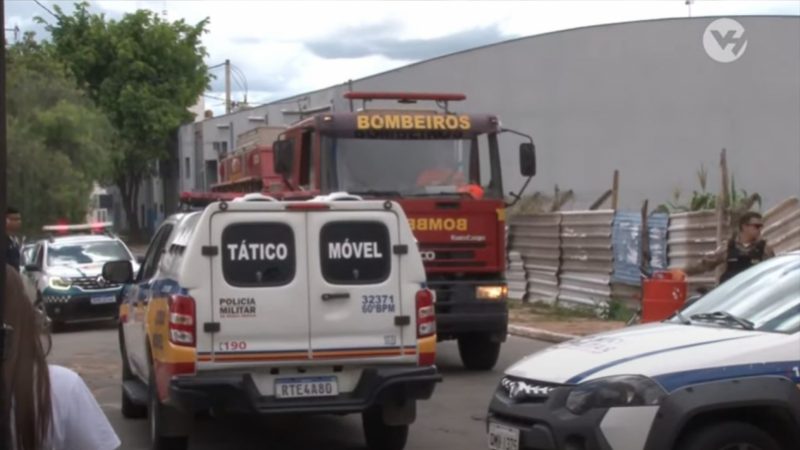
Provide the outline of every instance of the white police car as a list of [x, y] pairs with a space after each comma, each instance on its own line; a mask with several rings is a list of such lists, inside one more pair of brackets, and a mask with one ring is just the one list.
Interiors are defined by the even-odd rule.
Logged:
[[501, 450], [533, 449], [696, 450], [756, 449], [760, 450], [800, 449], [800, 252], [766, 260], [718, 287], [665, 322], [642, 325], [565, 342], [524, 358], [507, 370], [491, 400], [488, 418], [489, 448]]
[[118, 315], [118, 299], [122, 286], [105, 280], [102, 276], [102, 266], [106, 261], [129, 260], [134, 267], [139, 266], [134, 256], [123, 242], [108, 231], [109, 223], [88, 225], [56, 225], [44, 227], [44, 231], [54, 234], [50, 238], [39, 240], [26, 255], [24, 271], [35, 287], [34, 305], [47, 314], [55, 327], [63, 323], [115, 319]]

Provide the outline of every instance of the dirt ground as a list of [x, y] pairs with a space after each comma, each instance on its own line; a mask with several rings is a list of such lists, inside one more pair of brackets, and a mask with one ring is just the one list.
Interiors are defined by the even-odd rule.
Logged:
[[572, 316], [561, 311], [552, 311], [545, 308], [536, 308], [524, 306], [517, 306], [509, 308], [509, 322], [514, 325], [533, 327], [553, 332], [581, 336], [619, 329], [625, 327], [625, 321], [604, 320], [585, 316], [578, 314]]

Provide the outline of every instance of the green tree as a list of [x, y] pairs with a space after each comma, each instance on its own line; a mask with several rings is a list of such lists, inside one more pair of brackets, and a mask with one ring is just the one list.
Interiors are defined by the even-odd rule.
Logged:
[[69, 70], [53, 56], [48, 47], [37, 44], [30, 33], [23, 40], [7, 49], [8, 188], [9, 202], [22, 210], [26, 230], [39, 230], [41, 225], [59, 220], [84, 221], [93, 182], [106, 180], [110, 175], [113, 130], [104, 113], [97, 109], [87, 94], [79, 89]]
[[151, 173], [153, 162], [167, 158], [170, 139], [180, 125], [192, 119], [188, 110], [208, 86], [210, 79], [204, 58], [207, 54], [200, 37], [206, 32], [207, 19], [191, 26], [182, 20], [172, 22], [164, 20], [151, 11], [141, 10], [126, 15], [120, 20], [107, 20], [104, 15], [90, 12], [88, 2], [76, 3], [71, 15], [65, 14], [58, 6], [54, 6], [56, 18], [54, 23], [50, 24], [41, 19], [51, 34], [54, 52], [62, 58], [96, 103], [106, 114], [117, 131], [118, 140], [115, 144], [119, 150], [113, 164], [113, 179], [120, 191], [133, 236], [140, 236], [136, 207], [141, 181]]

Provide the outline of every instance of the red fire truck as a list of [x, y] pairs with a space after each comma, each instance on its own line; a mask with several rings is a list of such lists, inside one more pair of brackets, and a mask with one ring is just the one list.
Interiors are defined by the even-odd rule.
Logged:
[[[537, 170], [533, 139], [526, 134], [503, 128], [496, 116], [489, 114], [464, 114], [451, 111], [449, 103], [466, 99], [463, 94], [373, 92], [347, 92], [344, 97], [350, 101], [350, 111], [317, 113], [281, 131], [271, 146], [252, 146], [221, 161], [221, 182], [208, 193], [183, 193], [182, 200], [187, 204], [223, 199], [231, 199], [244, 193], [259, 192], [282, 199], [301, 199], [339, 192], [370, 198], [391, 199], [399, 202], [408, 216], [426, 266], [428, 286], [436, 291], [436, 318], [438, 340], [456, 339], [464, 367], [475, 370], [489, 370], [494, 367], [507, 334], [507, 287], [505, 279], [505, 203], [501, 166], [500, 134], [509, 133], [525, 140], [519, 146], [520, 173], [527, 179], [519, 192], [510, 194], [517, 201]], [[401, 108], [387, 109], [366, 108], [372, 101], [396, 101], [405, 105]], [[439, 107], [430, 110], [412, 109], [407, 105], [430, 101]], [[236, 157], [245, 174], [233, 168]], [[363, 106], [354, 111], [354, 102]]]

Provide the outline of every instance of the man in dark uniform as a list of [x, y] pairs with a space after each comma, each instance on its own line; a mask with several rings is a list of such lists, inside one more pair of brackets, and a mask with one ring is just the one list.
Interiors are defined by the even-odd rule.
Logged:
[[22, 224], [22, 217], [20, 212], [16, 209], [8, 206], [6, 216], [6, 235], [8, 236], [8, 240], [6, 252], [6, 263], [18, 271], [19, 271], [21, 258], [21, 243], [18, 235], [21, 230]]
[[762, 216], [755, 212], [746, 212], [739, 220], [739, 230], [736, 236], [712, 253], [704, 257], [700, 262], [685, 269], [686, 273], [690, 275], [707, 272], [724, 263], [726, 268], [719, 281], [720, 284], [749, 268], [765, 260], [774, 256], [774, 252], [761, 237], [761, 231], [764, 225]]

